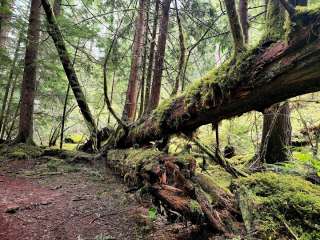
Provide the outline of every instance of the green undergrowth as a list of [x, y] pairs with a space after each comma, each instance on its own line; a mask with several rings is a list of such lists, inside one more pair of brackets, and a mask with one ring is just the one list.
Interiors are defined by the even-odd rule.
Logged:
[[44, 149], [40, 147], [31, 145], [21, 144], [18, 144], [14, 145], [0, 145], [0, 154], [1, 158], [16, 159], [32, 159], [40, 157], [43, 153]]
[[320, 186], [312, 184], [300, 177], [284, 174], [279, 174], [267, 172], [265, 173], [259, 173], [235, 181], [234, 184], [237, 188], [237, 192], [239, 196], [239, 203], [246, 225], [248, 231], [256, 232], [255, 236], [264, 239], [293, 239], [296, 237], [302, 240], [309, 240], [320, 239]]
[[296, 175], [308, 178], [311, 175], [317, 175], [320, 179], [320, 160], [315, 158], [312, 154], [309, 149], [305, 148], [295, 148], [295, 149], [292, 153], [293, 160], [292, 158], [292, 160], [288, 162], [284, 162], [275, 164], [271, 164], [267, 165], [267, 168], [278, 172]]
[[61, 172], [65, 173], [76, 172], [80, 171], [80, 167], [79, 165], [69, 164], [62, 159], [56, 158], [50, 158], [50, 160], [46, 163], [46, 167], [48, 171], [53, 172]]

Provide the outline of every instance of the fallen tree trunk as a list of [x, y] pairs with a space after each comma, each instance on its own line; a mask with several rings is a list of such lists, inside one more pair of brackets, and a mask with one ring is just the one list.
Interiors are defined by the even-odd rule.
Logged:
[[254, 110], [261, 111], [271, 105], [295, 96], [320, 90], [320, 39], [318, 35], [320, 28], [320, 8], [312, 11], [298, 11], [294, 19], [296, 23], [292, 26], [286, 40], [275, 42], [261, 42], [258, 47], [245, 53], [239, 58], [230, 61], [211, 73], [206, 77], [197, 82], [181, 95], [163, 102], [151, 115], [144, 118], [132, 125], [128, 131], [124, 131], [113, 141], [112, 146], [125, 148], [136, 144], [143, 145], [147, 143], [179, 132], [190, 133], [200, 126], [210, 123], [217, 123], [224, 119], [230, 118]]
[[154, 149], [125, 149], [123, 150], [111, 150], [106, 153], [105, 157], [107, 166], [117, 173], [123, 176], [125, 182], [131, 187], [147, 187], [149, 191], [155, 198], [160, 205], [165, 209], [168, 216], [173, 215], [178, 213], [184, 219], [196, 224], [208, 224], [212, 230], [227, 235], [239, 231], [239, 226], [242, 226], [241, 218], [234, 199], [233, 195], [223, 190], [213, 183], [211, 179], [203, 174], [198, 174], [195, 172], [196, 164], [194, 160], [189, 160], [167, 155]]

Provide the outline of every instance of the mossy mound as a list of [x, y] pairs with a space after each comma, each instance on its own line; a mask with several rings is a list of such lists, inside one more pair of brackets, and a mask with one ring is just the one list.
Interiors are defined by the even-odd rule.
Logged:
[[248, 232], [255, 232], [254, 237], [261, 239], [301, 239], [305, 240], [320, 239], [320, 187], [309, 182], [300, 177], [282, 174], [282, 175], [269, 172], [255, 174], [248, 177], [237, 180], [233, 183], [236, 188], [239, 204], [246, 226]]
[[24, 144], [17, 144], [15, 145], [0, 145], [0, 154], [2, 158], [17, 159], [31, 159], [39, 157], [42, 155], [44, 150], [41, 148], [37, 146], [30, 145]]

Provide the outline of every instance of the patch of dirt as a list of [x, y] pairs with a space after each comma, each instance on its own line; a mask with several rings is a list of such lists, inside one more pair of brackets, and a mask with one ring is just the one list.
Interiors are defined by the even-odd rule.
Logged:
[[[148, 215], [149, 204], [143, 204], [137, 201], [135, 195], [126, 193], [127, 187], [121, 183], [120, 179], [114, 175], [107, 169], [99, 173], [92, 168], [84, 167], [75, 172], [65, 173], [60, 172], [49, 174], [39, 175], [36, 170], [47, 162], [43, 159], [36, 160], [23, 160], [0, 162], [0, 240], [7, 240], [74, 240], [85, 240], [94, 239], [98, 240], [117, 239], [187, 239], [186, 236], [191, 234], [195, 227], [186, 227], [182, 224], [168, 224], [163, 217], [158, 217], [156, 221], [151, 221]], [[29, 173], [34, 170], [34, 174]]]

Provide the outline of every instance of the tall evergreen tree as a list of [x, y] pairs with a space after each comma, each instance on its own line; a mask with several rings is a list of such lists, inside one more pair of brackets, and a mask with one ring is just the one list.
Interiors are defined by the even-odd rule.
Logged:
[[36, 89], [37, 63], [39, 46], [40, 28], [40, 20], [41, 4], [41, 0], [32, 0], [31, 3], [29, 19], [29, 24], [27, 38], [27, 43], [25, 56], [24, 71], [21, 89], [21, 98], [20, 111], [19, 130], [18, 135], [15, 142], [20, 142], [24, 143], [33, 144], [33, 121], [34, 101]]

